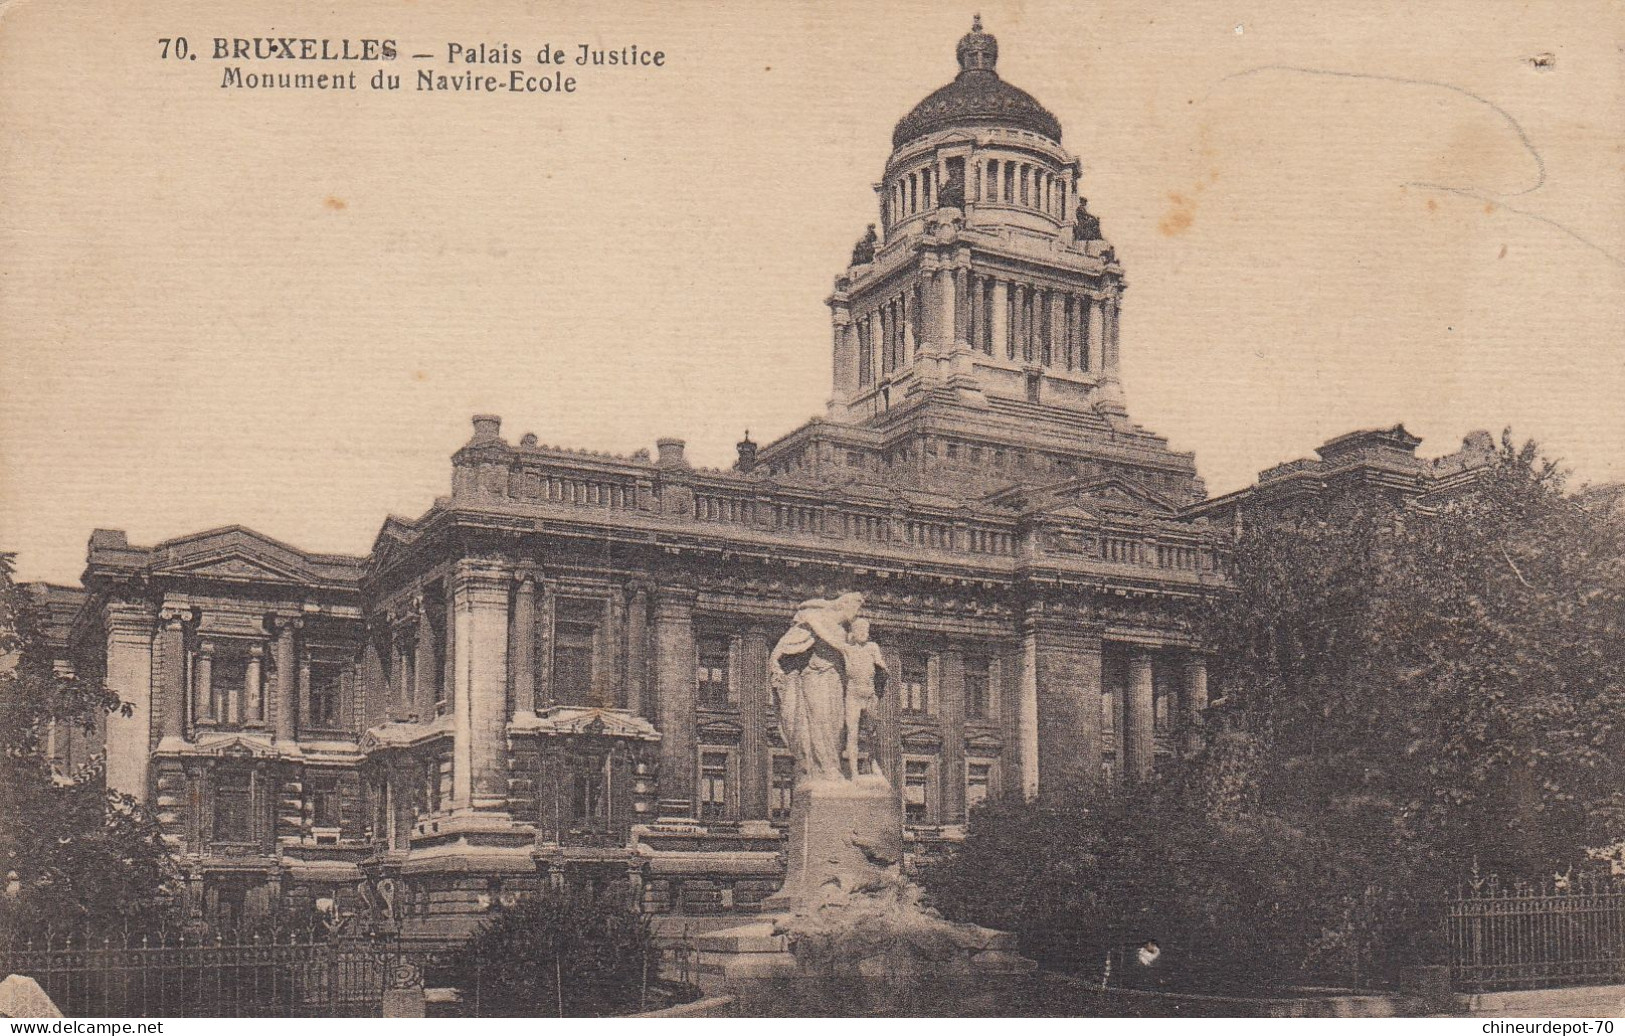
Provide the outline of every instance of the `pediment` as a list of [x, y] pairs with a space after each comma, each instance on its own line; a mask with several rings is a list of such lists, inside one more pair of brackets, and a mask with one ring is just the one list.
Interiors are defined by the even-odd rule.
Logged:
[[987, 502], [1027, 512], [1088, 519], [1114, 514], [1173, 516], [1181, 509], [1177, 502], [1124, 476], [1113, 475], [1108, 477], [1087, 476], [1045, 487], [1012, 487], [987, 497]]
[[702, 743], [719, 744], [726, 744], [737, 743], [742, 736], [743, 728], [739, 723], [728, 720], [714, 720], [699, 724], [697, 728], [699, 739]]
[[622, 710], [569, 706], [557, 706], [545, 710], [534, 718], [515, 716], [510, 728], [516, 731], [533, 731], [537, 733], [597, 736], [646, 740], [658, 740], [660, 735], [646, 719]]
[[305, 582], [314, 576], [309, 561], [301, 551], [243, 527], [229, 527], [166, 542], [155, 549], [158, 557], [153, 574], [190, 576], [237, 581]]
[[943, 738], [937, 731], [930, 729], [915, 729], [905, 731], [901, 738], [901, 745], [908, 750], [918, 752], [940, 752], [943, 745]]

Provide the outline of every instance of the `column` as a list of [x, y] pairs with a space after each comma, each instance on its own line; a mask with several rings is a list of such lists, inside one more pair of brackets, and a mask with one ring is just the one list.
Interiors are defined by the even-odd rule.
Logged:
[[536, 664], [536, 685], [535, 700], [538, 711], [556, 704], [552, 684], [556, 597], [551, 582], [544, 581], [541, 586], [538, 622], [539, 643]]
[[1007, 282], [996, 278], [993, 282], [990, 322], [992, 334], [992, 355], [1007, 359], [1011, 354], [1009, 319], [1009, 302]]
[[978, 351], [985, 351], [985, 341], [983, 335], [985, 320], [984, 278], [979, 275], [971, 275], [969, 279], [969, 309], [970, 313], [967, 339], [971, 348]]
[[[879, 715], [874, 718], [878, 743], [873, 748], [872, 761], [892, 785], [895, 792], [901, 793], [902, 781], [901, 712], [899, 694], [895, 685], [880, 697]], [[882, 653], [890, 672], [894, 677], [901, 672], [901, 649], [894, 644], [882, 643]], [[879, 641], [879, 634], [872, 638]]]
[[1103, 369], [1115, 373], [1119, 365], [1119, 341], [1120, 299], [1113, 298], [1106, 301], [1105, 315], [1104, 350]]
[[1134, 648], [1129, 659], [1129, 677], [1126, 692], [1124, 728], [1120, 733], [1124, 749], [1124, 776], [1126, 780], [1148, 780], [1153, 772], [1154, 748], [1154, 699], [1153, 662], [1150, 650], [1143, 648]]
[[965, 814], [965, 778], [964, 723], [965, 712], [964, 657], [961, 651], [952, 649], [943, 652], [938, 666], [940, 694], [939, 705], [943, 745], [941, 755], [941, 778], [942, 792], [941, 817], [943, 824], [963, 821]]
[[768, 633], [760, 627], [750, 627], [744, 634], [740, 645], [741, 656], [738, 669], [740, 680], [738, 691], [741, 724], [740, 797], [741, 818], [749, 820], [767, 820], [769, 811], [768, 788], [770, 778], [771, 756], [767, 733], [771, 709], [770, 693], [767, 680]]
[[158, 656], [155, 668], [158, 675], [158, 685], [153, 709], [156, 728], [154, 740], [168, 737], [179, 738], [184, 736], [186, 658], [185, 653], [185, 616], [177, 610], [166, 609], [162, 614], [157, 644]]
[[1036, 682], [1037, 746], [1040, 796], [1046, 800], [1087, 801], [1096, 788], [1101, 768], [1101, 700], [1103, 680], [1102, 651], [1099, 636], [1040, 620], [1033, 622]]
[[941, 330], [937, 338], [937, 344], [945, 348], [951, 346], [958, 336], [959, 332], [957, 321], [957, 293], [955, 289], [954, 271], [940, 268], [934, 275], [937, 287], [939, 306], [934, 316]]
[[506, 743], [510, 571], [501, 562], [466, 559], [458, 563], [452, 586], [455, 635], [455, 712], [454, 803], [457, 807], [503, 811], [507, 806]]
[[882, 348], [882, 372], [889, 375], [895, 368], [895, 352], [893, 348], [890, 326], [889, 304], [882, 306], [879, 311]]
[[1207, 669], [1206, 659], [1192, 656], [1185, 664], [1181, 689], [1181, 707], [1180, 726], [1182, 734], [1183, 750], [1188, 753], [1199, 750], [1202, 745], [1203, 714], [1208, 704]]
[[199, 642], [195, 673], [194, 702], [194, 720], [201, 725], [212, 725], [216, 722], [212, 681], [212, 657], [215, 645], [210, 641], [205, 640]]
[[119, 712], [108, 714], [105, 727], [106, 783], [108, 788], [128, 794], [145, 803], [148, 797], [148, 763], [151, 745], [152, 677], [152, 654], [155, 619], [153, 609], [144, 603], [114, 602], [106, 606], [103, 613], [106, 642], [105, 686], [133, 711], [127, 716]]
[[858, 383], [856, 348], [849, 314], [844, 308], [832, 311], [833, 359], [833, 374], [832, 383], [838, 400], [843, 400], [856, 391]]
[[518, 574], [514, 595], [511, 654], [512, 660], [512, 696], [515, 715], [529, 715], [535, 712], [535, 648], [536, 640], [535, 571], [523, 568]]
[[295, 633], [301, 623], [297, 618], [279, 619], [273, 651], [277, 677], [277, 701], [275, 735], [276, 740], [289, 743], [295, 739], [296, 721], [299, 706], [298, 693], [298, 675], [295, 651]]
[[1088, 314], [1087, 335], [1088, 368], [1097, 372], [1104, 369], [1104, 303], [1102, 299], [1090, 299]]
[[1015, 287], [1016, 295], [1014, 326], [1018, 360], [1029, 363], [1032, 359], [1032, 346], [1030, 332], [1029, 287], [1018, 283]]
[[1050, 312], [1050, 333], [1052, 356], [1052, 363], [1059, 365], [1064, 363], [1068, 370], [1072, 364], [1066, 359], [1068, 344], [1066, 329], [1067, 322], [1066, 297], [1061, 291], [1052, 291], [1049, 296]]
[[955, 297], [955, 329], [954, 344], [969, 343], [971, 339], [969, 275], [967, 269], [959, 268], [953, 271], [952, 280]]
[[435, 687], [437, 676], [437, 663], [435, 647], [436, 633], [430, 617], [426, 598], [420, 598], [418, 602], [417, 633], [414, 648], [415, 654], [412, 669], [413, 685], [410, 691], [410, 704], [407, 713], [416, 715], [419, 720], [432, 718], [435, 711]]
[[640, 580], [632, 585], [626, 623], [627, 653], [627, 709], [634, 714], [647, 717], [650, 713], [647, 686], [648, 664], [647, 638], [648, 608], [648, 589]]
[[694, 816], [693, 800], [697, 789], [697, 747], [695, 721], [696, 659], [692, 621], [695, 593], [691, 587], [660, 587], [654, 613], [655, 680], [661, 740], [659, 782], [662, 816]]
[[1038, 797], [1040, 786], [1038, 663], [1038, 645], [1036, 632], [1028, 631], [1023, 638], [1019, 677], [1018, 720], [1021, 789], [1023, 796], [1030, 800]]
[[263, 684], [262, 675], [263, 667], [264, 647], [260, 644], [255, 644], [250, 647], [246, 670], [243, 697], [243, 723], [250, 725], [258, 725], [262, 723], [263, 715], [262, 706]]

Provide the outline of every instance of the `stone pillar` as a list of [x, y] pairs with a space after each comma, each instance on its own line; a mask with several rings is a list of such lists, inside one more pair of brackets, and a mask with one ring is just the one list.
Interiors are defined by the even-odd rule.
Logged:
[[1207, 664], [1205, 658], [1193, 657], [1186, 661], [1183, 674], [1184, 678], [1181, 689], [1181, 713], [1179, 724], [1181, 729], [1183, 750], [1188, 753], [1198, 750], [1202, 744], [1203, 713], [1208, 706]]
[[456, 653], [455, 678], [455, 745], [453, 795], [455, 807], [488, 810], [505, 810], [507, 803], [506, 747], [509, 589], [512, 576], [501, 562], [466, 559], [458, 563], [452, 585]]
[[1069, 369], [1071, 364], [1065, 361], [1067, 353], [1066, 316], [1066, 296], [1060, 291], [1049, 292], [1051, 358], [1054, 365], [1064, 365]]
[[1094, 371], [1102, 371], [1104, 366], [1104, 302], [1100, 299], [1091, 299], [1088, 310], [1087, 339], [1086, 345], [1088, 358], [1088, 368]]
[[768, 790], [771, 765], [771, 753], [768, 741], [768, 725], [772, 712], [767, 676], [768, 632], [752, 626], [745, 632], [740, 645], [741, 656], [738, 668], [740, 683], [738, 694], [741, 724], [740, 797], [741, 818], [748, 820], [767, 820], [769, 811]]
[[833, 378], [834, 394], [837, 400], [843, 402], [853, 394], [858, 387], [855, 338], [848, 313], [844, 308], [832, 311], [833, 331]]
[[1152, 655], [1147, 648], [1134, 648], [1129, 660], [1129, 675], [1125, 704], [1124, 729], [1120, 733], [1124, 747], [1124, 776], [1126, 780], [1147, 780], [1152, 775], [1154, 758], [1154, 677]]
[[212, 658], [214, 647], [212, 641], [202, 640], [198, 645], [195, 669], [194, 704], [194, 712], [195, 722], [200, 725], [214, 725], [216, 721], [212, 680]]
[[262, 702], [263, 688], [262, 674], [264, 650], [263, 645], [255, 644], [250, 647], [246, 670], [243, 697], [243, 722], [248, 725], [260, 725], [263, 720]]
[[649, 716], [651, 711], [647, 687], [648, 669], [648, 589], [640, 580], [632, 585], [627, 613], [626, 631], [627, 645], [627, 709], [636, 715]]
[[184, 737], [184, 721], [186, 705], [186, 635], [184, 614], [167, 608], [162, 615], [162, 624], [158, 635], [157, 686], [153, 711], [156, 728], [152, 740]]
[[659, 783], [662, 815], [692, 817], [697, 786], [696, 693], [696, 655], [692, 619], [696, 593], [691, 587], [660, 587], [656, 600], [654, 617], [655, 679], [661, 740]]
[[1027, 285], [1017, 284], [1015, 287], [1016, 295], [1014, 326], [1018, 360], [1029, 363], [1032, 359], [1032, 341], [1029, 310], [1030, 290]]
[[105, 686], [133, 711], [127, 716], [115, 712], [108, 715], [105, 728], [106, 782], [108, 788], [127, 794], [143, 802], [148, 800], [148, 764], [151, 742], [152, 685], [152, 652], [156, 617], [150, 605], [133, 602], [112, 602], [105, 606], [103, 615], [106, 640]]
[[1075, 801], [1080, 794], [1086, 802], [1097, 787], [1101, 766], [1101, 743], [1102, 647], [1099, 637], [1062, 624], [1029, 619], [1034, 654], [1039, 793], [1044, 799]]
[[955, 300], [955, 332], [953, 337], [955, 345], [968, 344], [971, 338], [970, 323], [970, 305], [969, 274], [965, 268], [957, 268], [952, 273], [952, 281]]
[[1103, 369], [1115, 373], [1119, 366], [1119, 346], [1120, 300], [1116, 298], [1107, 300], [1105, 315], [1104, 350]]
[[982, 325], [983, 304], [981, 289], [982, 277], [972, 274], [967, 277], [967, 304], [968, 320], [966, 332], [966, 341], [970, 348], [977, 351], [982, 351], [981, 329]]
[[937, 337], [938, 344], [945, 349], [951, 346], [959, 336], [957, 321], [958, 296], [956, 290], [954, 271], [940, 268], [934, 275], [938, 288], [939, 307], [933, 317], [938, 322], [941, 332]]
[[1018, 744], [1020, 757], [1022, 794], [1027, 799], [1037, 798], [1040, 787], [1038, 661], [1038, 640], [1036, 632], [1028, 630], [1023, 637], [1019, 681], [1018, 716]]
[[535, 710], [536, 576], [534, 570], [526, 568], [518, 572], [514, 595], [512, 630], [512, 688], [514, 715], [533, 714]]
[[418, 602], [417, 633], [414, 644], [413, 686], [410, 690], [410, 705], [407, 712], [416, 715], [419, 720], [432, 718], [435, 710], [435, 687], [437, 676], [437, 665], [435, 647], [435, 630], [429, 615], [426, 599], [420, 598]]
[[941, 653], [939, 664], [939, 714], [943, 744], [941, 752], [941, 819], [945, 824], [963, 821], [965, 813], [965, 773], [964, 728], [965, 715], [964, 656], [962, 650], [952, 649]]
[[1011, 354], [1010, 323], [1010, 306], [1007, 282], [995, 278], [993, 285], [990, 320], [992, 332], [992, 354], [1007, 359]]
[[301, 621], [294, 618], [279, 619], [273, 650], [277, 681], [277, 691], [275, 739], [282, 742], [292, 742], [295, 738], [299, 704], [298, 695], [298, 671], [295, 648], [295, 635]]
[[[892, 685], [880, 699], [879, 715], [874, 717], [878, 742], [872, 753], [872, 760], [899, 795], [902, 789], [902, 722], [898, 678], [901, 674], [902, 652], [895, 644], [883, 643], [882, 653], [892, 678]], [[871, 638], [877, 641], [885, 634], [876, 634]]]
[[535, 700], [538, 711], [550, 707], [556, 703], [552, 685], [556, 598], [551, 582], [543, 581], [541, 588], [538, 621], [539, 646], [536, 662], [536, 685]]

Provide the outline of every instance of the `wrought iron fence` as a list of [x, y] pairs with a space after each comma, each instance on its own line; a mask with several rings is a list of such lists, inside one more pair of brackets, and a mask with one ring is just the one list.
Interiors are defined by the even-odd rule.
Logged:
[[1493, 877], [1472, 882], [1446, 904], [1449, 954], [1453, 985], [1462, 992], [1593, 984], [1625, 981], [1625, 885], [1586, 873], [1576, 878], [1554, 878], [1540, 884], [1503, 884]]
[[329, 937], [324, 933], [301, 934], [140, 937], [119, 940], [78, 936], [48, 938], [0, 946], [0, 974], [19, 974], [34, 978], [65, 1015], [84, 1017], [326, 1017], [379, 1016], [386, 991], [420, 984], [421, 969], [415, 954], [404, 951], [392, 937]]

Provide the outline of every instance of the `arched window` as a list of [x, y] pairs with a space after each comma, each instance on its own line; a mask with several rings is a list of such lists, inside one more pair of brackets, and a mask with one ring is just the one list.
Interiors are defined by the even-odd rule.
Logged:
[[1014, 184], [1016, 168], [1015, 163], [1007, 161], [1004, 166], [1004, 201], [1008, 204], [1015, 204], [1015, 188]]

